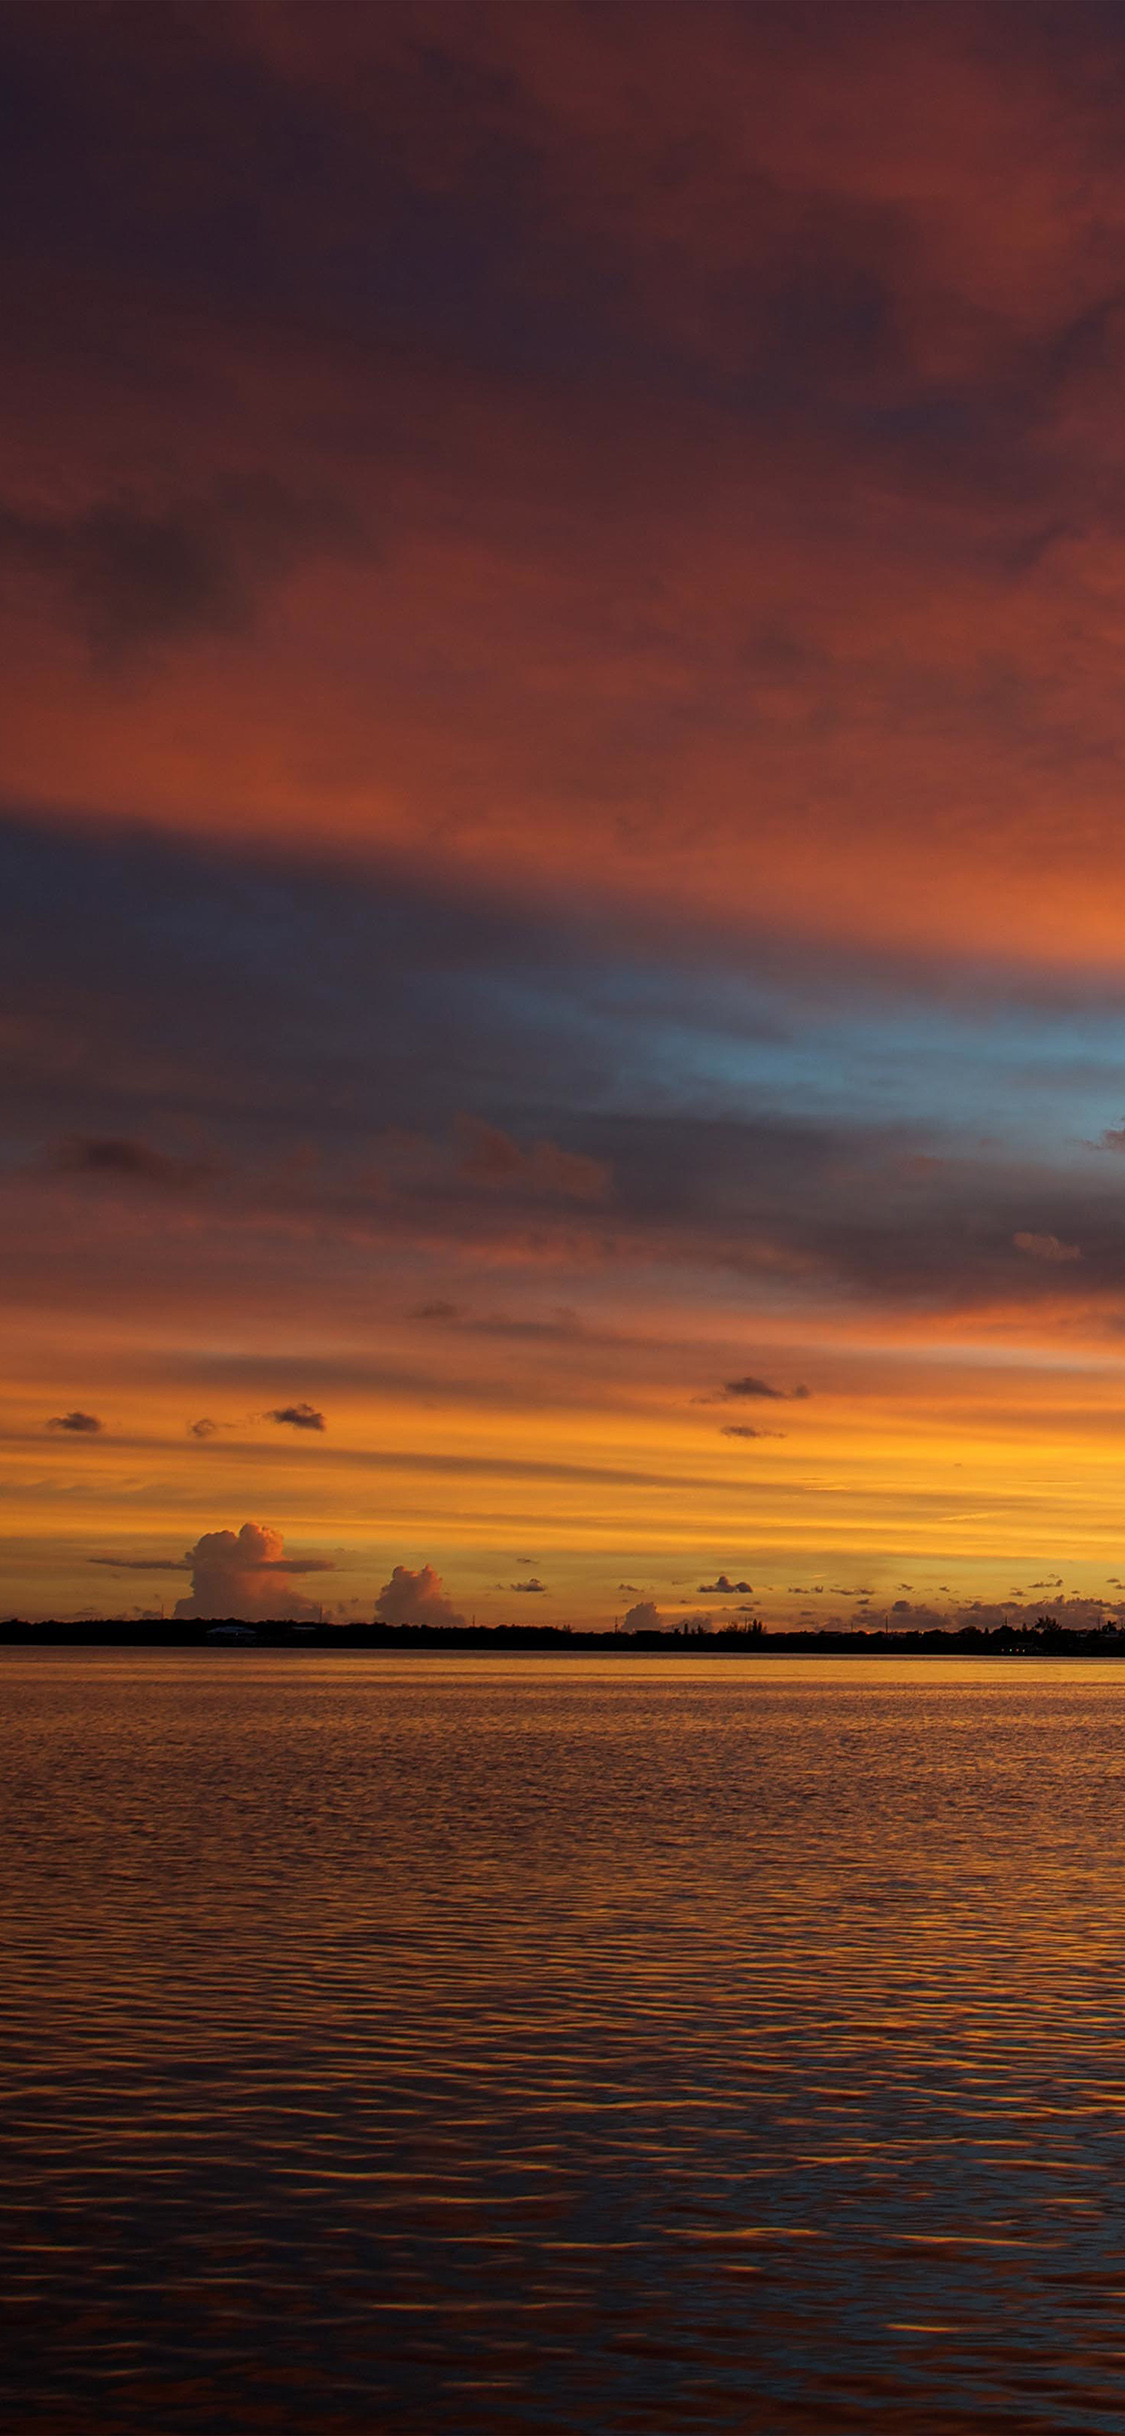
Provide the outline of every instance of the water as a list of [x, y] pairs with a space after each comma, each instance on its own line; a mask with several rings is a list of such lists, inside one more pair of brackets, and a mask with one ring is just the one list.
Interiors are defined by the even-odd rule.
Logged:
[[1125, 1904], [1121, 1880], [1125, 1669], [1092, 1664], [485, 1658], [7, 1651], [0, 1660], [0, 1781], [5, 1786], [3, 2031], [5, 2335], [0, 2394], [18, 2429], [61, 2436], [333, 2436], [538, 2431], [933, 2432], [1120, 2430], [1125, 2404]]

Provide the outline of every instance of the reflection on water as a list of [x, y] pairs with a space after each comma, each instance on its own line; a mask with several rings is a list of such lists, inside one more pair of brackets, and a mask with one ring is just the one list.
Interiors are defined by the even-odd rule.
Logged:
[[1125, 2402], [1125, 1897], [1121, 1882], [1125, 1669], [1092, 1665], [388, 1658], [239, 1653], [5, 1653], [0, 1663], [6, 1965], [2, 1980], [7, 2338], [1, 2388], [18, 2427], [68, 2436], [242, 2436], [248, 2432], [621, 2431], [1119, 2431]]

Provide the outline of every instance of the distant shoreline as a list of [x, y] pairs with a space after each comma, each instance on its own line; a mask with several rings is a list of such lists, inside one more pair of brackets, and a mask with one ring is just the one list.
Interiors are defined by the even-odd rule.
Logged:
[[[585, 1632], [559, 1627], [481, 1626], [441, 1629], [360, 1625], [302, 1627], [262, 1620], [250, 1627], [255, 1637], [241, 1645], [244, 1649], [361, 1655], [368, 1651], [446, 1654], [632, 1655], [764, 1659], [777, 1656], [923, 1657], [952, 1658], [1091, 1657], [1104, 1660], [1125, 1659], [1125, 1634], [1113, 1630], [1073, 1631], [1047, 1621], [1034, 1628], [963, 1628], [956, 1631], [789, 1632], [724, 1627], [705, 1634], [697, 1629], [631, 1633]], [[237, 1618], [190, 1621], [129, 1620], [109, 1617], [76, 1622], [9, 1619], [0, 1622], [0, 1646], [29, 1649], [46, 1648], [196, 1649], [223, 1646], [208, 1639], [218, 1626], [242, 1622]]]

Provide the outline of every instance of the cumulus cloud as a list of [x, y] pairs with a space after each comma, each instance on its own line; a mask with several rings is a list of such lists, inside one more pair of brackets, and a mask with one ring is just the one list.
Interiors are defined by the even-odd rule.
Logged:
[[1049, 1264], [1065, 1264], [1080, 1260], [1082, 1256], [1079, 1246], [1066, 1243], [1053, 1234], [1021, 1231], [1012, 1236], [1014, 1245], [1027, 1255]]
[[638, 1601], [626, 1613], [624, 1619], [624, 1629], [631, 1631], [651, 1631], [660, 1629], [661, 1620], [657, 1606], [654, 1601]]
[[746, 1594], [752, 1592], [752, 1585], [744, 1580], [733, 1582], [721, 1571], [713, 1584], [698, 1584], [699, 1595], [712, 1595], [731, 1596], [735, 1594]]
[[375, 1619], [390, 1625], [425, 1625], [433, 1627], [461, 1626], [465, 1620], [445, 1594], [441, 1577], [428, 1563], [416, 1572], [402, 1565], [396, 1565], [389, 1580], [384, 1584], [375, 1603]]
[[272, 1408], [266, 1412], [265, 1417], [279, 1424], [290, 1426], [299, 1430], [323, 1432], [326, 1428], [325, 1414], [310, 1404], [304, 1401], [279, 1408]]
[[534, 1594], [545, 1593], [546, 1585], [535, 1576], [525, 1581], [514, 1582], [509, 1585], [510, 1589], [517, 1592]]
[[286, 1576], [332, 1570], [329, 1560], [285, 1558], [282, 1534], [270, 1527], [247, 1522], [236, 1533], [226, 1528], [204, 1534], [185, 1555], [193, 1576], [190, 1596], [176, 1604], [175, 1615], [182, 1619], [235, 1616], [245, 1620], [315, 1620], [319, 1609], [310, 1601], [287, 1587]]
[[91, 1435], [100, 1433], [105, 1425], [98, 1416], [79, 1410], [73, 1410], [65, 1414], [53, 1417], [47, 1424], [48, 1430], [81, 1435]]
[[517, 1191], [539, 1197], [591, 1202], [603, 1199], [609, 1189], [610, 1171], [603, 1162], [566, 1150], [543, 1138], [525, 1150], [497, 1127], [476, 1119], [462, 1118], [457, 1125], [462, 1147], [458, 1173], [470, 1182], [487, 1187]]
[[225, 1528], [205, 1533], [179, 1559], [96, 1556], [89, 1561], [119, 1571], [192, 1573], [191, 1594], [176, 1603], [174, 1614], [178, 1620], [199, 1620], [233, 1617], [246, 1621], [317, 1620], [318, 1606], [288, 1587], [287, 1577], [332, 1571], [330, 1559], [286, 1557], [282, 1535], [272, 1527], [246, 1522], [237, 1533]]
[[285, 1558], [281, 1533], [269, 1527], [248, 1522], [236, 1533], [226, 1528], [203, 1534], [184, 1557], [192, 1572], [191, 1595], [175, 1604], [175, 1616], [181, 1619], [235, 1617], [245, 1620], [315, 1620], [319, 1611], [315, 1604], [287, 1587], [287, 1576], [332, 1570], [328, 1560]]
[[950, 1617], [926, 1603], [913, 1604], [908, 1600], [900, 1598], [893, 1603], [890, 1612], [890, 1617], [901, 1625], [920, 1632], [948, 1628]]
[[195, 1421], [188, 1424], [188, 1433], [201, 1440], [208, 1439], [219, 1431], [221, 1424], [208, 1417], [204, 1416]]

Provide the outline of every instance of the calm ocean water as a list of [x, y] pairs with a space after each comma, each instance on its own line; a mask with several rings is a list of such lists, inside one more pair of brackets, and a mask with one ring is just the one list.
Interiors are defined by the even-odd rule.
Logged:
[[0, 1655], [3, 1840], [4, 2403], [15, 2427], [70, 2436], [259, 2436], [259, 2432], [617, 2431], [1115, 2431], [1125, 2416], [1125, 1669], [1094, 1664], [330, 1657], [243, 1652], [39, 1654]]

